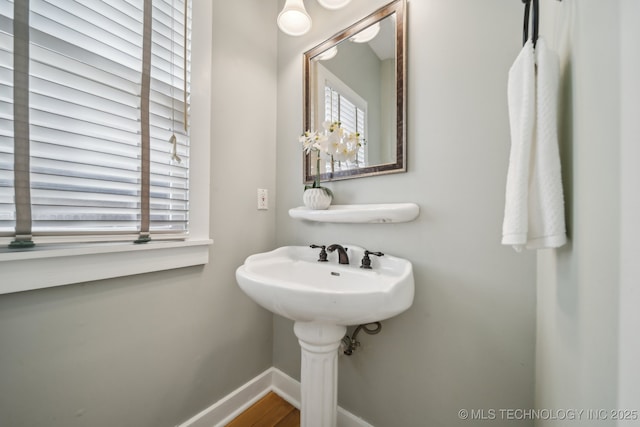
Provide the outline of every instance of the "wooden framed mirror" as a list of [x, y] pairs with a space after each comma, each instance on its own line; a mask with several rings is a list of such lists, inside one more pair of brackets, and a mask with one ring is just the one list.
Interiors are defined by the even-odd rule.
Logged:
[[304, 130], [322, 131], [324, 122], [340, 122], [340, 126], [347, 132], [358, 132], [363, 138], [355, 158], [347, 161], [339, 161], [324, 157], [318, 163], [315, 151], [304, 155], [304, 183], [312, 182], [319, 164], [321, 181], [330, 181], [406, 171], [406, 0], [396, 0], [374, 12], [315, 47], [304, 53], [303, 61], [304, 101]]

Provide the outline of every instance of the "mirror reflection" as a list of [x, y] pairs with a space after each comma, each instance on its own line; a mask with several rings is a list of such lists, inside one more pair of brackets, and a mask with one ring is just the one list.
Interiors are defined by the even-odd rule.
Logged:
[[358, 146], [354, 149], [350, 145], [348, 155], [333, 153], [324, 153], [318, 163], [314, 157], [317, 153], [305, 155], [305, 182], [311, 182], [319, 164], [322, 181], [350, 178], [375, 174], [405, 171], [404, 86], [404, 0], [397, 0], [356, 23], [331, 39], [305, 53], [305, 129], [323, 132], [338, 123], [345, 135], [357, 135]]

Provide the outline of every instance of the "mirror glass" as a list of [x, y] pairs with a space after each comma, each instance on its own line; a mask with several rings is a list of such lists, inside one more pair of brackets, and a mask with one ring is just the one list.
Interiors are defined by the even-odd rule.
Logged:
[[406, 171], [405, 86], [405, 0], [396, 0], [347, 28], [304, 54], [304, 129], [327, 134], [330, 124], [339, 122], [348, 155], [323, 153], [317, 162], [318, 153], [314, 151], [304, 155], [304, 182], [312, 182], [319, 167], [321, 181], [327, 181]]

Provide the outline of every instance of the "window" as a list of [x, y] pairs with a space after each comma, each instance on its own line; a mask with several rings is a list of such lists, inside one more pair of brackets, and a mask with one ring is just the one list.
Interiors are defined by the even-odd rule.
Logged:
[[[331, 86], [331, 82], [327, 81], [324, 88], [325, 98], [325, 119], [332, 122], [339, 121], [343, 129], [348, 133], [359, 133], [365, 141], [367, 136], [365, 127], [366, 109], [366, 102], [357, 97], [353, 101], [337, 89]], [[352, 166], [349, 162], [339, 163], [333, 166], [334, 170], [349, 169], [354, 166], [366, 166], [367, 162], [367, 157], [366, 144], [361, 144]], [[357, 106], [356, 102], [363, 107]]]
[[[46, 236], [85, 241], [134, 239], [141, 230], [145, 202], [142, 116], [143, 107], [148, 101], [149, 166], [148, 179], [149, 231], [160, 238], [184, 237], [188, 230], [189, 162], [188, 109], [190, 92], [189, 79], [190, 18], [185, 19], [185, 0], [154, 0], [151, 16], [150, 89], [147, 99], [143, 93], [143, 52], [144, 0], [77, 1], [61, 0], [0, 0], [0, 235], [9, 240], [14, 236], [20, 209], [14, 202], [14, 162], [18, 161], [14, 141], [18, 140], [14, 100], [23, 91], [28, 92], [28, 126], [26, 131], [30, 155], [30, 190], [32, 235], [35, 241], [50, 241]], [[28, 47], [28, 79], [24, 88], [14, 86], [14, 73], [20, 73], [18, 57], [25, 52], [14, 52], [14, 46]], [[14, 20], [14, 8], [28, 11], [28, 41], [14, 43], [14, 28], [19, 28], [19, 19]]]
[[359, 148], [356, 159], [352, 162], [332, 162], [328, 158], [325, 165], [320, 169], [337, 171], [353, 169], [355, 167], [365, 167], [368, 163], [368, 151], [366, 141], [368, 136], [367, 121], [367, 114], [368, 106], [367, 101], [323, 65], [318, 62], [317, 67], [317, 93], [321, 94], [317, 99], [320, 124], [324, 121], [339, 121], [343, 129], [349, 133], [359, 132], [364, 142]]
[[[211, 72], [211, 33], [212, 7], [210, 2], [195, 2], [189, 13], [188, 47], [193, 47], [193, 57], [188, 53], [187, 79], [191, 79], [191, 67], [197, 72], [188, 86], [189, 135], [183, 132], [184, 95], [183, 36], [184, 2], [179, 0], [153, 0], [153, 33], [150, 92], [150, 225], [152, 241], [144, 245], [132, 244], [139, 228], [140, 214], [129, 211], [133, 199], [131, 187], [140, 185], [132, 176], [139, 171], [139, 152], [134, 156], [121, 154], [132, 148], [123, 143], [139, 133], [141, 98], [132, 95], [140, 85], [134, 52], [141, 46], [143, 0], [108, 1], [31, 0], [29, 16], [31, 23], [29, 47], [32, 52], [42, 53], [46, 59], [39, 62], [31, 57], [29, 83], [36, 81], [28, 90], [57, 90], [31, 96], [46, 102], [29, 106], [31, 119], [55, 114], [60, 120], [51, 120], [37, 130], [43, 122], [30, 123], [31, 136], [40, 146], [31, 150], [33, 168], [40, 168], [31, 181], [45, 187], [32, 190], [35, 247], [27, 250], [7, 250], [15, 222], [13, 187], [13, 95], [12, 79], [13, 67], [13, 2], [0, 0], [0, 119], [0, 294], [208, 263], [209, 248], [209, 193], [211, 86], [208, 77]], [[107, 201], [92, 208], [71, 206], [58, 212], [53, 223], [41, 222], [40, 212], [52, 213], [47, 204], [37, 205], [45, 190], [64, 202], [104, 197]], [[64, 190], [50, 188], [64, 179], [83, 183], [96, 191], [85, 193], [87, 197], [73, 197]], [[174, 146], [169, 141], [174, 125], [177, 139], [176, 153], [182, 161], [171, 160]], [[106, 54], [93, 47], [97, 39], [104, 42]], [[135, 167], [118, 165], [122, 158], [137, 162]], [[69, 173], [57, 175], [50, 173], [54, 166]], [[115, 105], [128, 106], [127, 112], [115, 112]], [[64, 236], [64, 228], [73, 222], [76, 227]], [[88, 99], [98, 100], [97, 108], [88, 106]], [[86, 160], [99, 158], [105, 163], [97, 165]], [[84, 225], [78, 225], [79, 214], [85, 214]], [[54, 71], [51, 76], [39, 76], [44, 70]], [[65, 39], [63, 34], [70, 31], [75, 35]], [[57, 140], [59, 144], [48, 143], [47, 138]], [[77, 118], [90, 119], [80, 125]], [[117, 82], [129, 82], [124, 89]], [[128, 190], [112, 190], [119, 185]], [[198, 89], [191, 95], [191, 84]], [[106, 206], [110, 211], [99, 211]]]

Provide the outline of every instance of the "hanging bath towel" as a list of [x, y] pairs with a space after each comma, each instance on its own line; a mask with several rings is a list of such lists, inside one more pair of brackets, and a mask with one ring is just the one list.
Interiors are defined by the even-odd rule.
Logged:
[[525, 247], [529, 249], [556, 248], [566, 243], [563, 194], [557, 136], [557, 97], [559, 74], [559, 62], [557, 56], [547, 48], [543, 39], [539, 38], [534, 51], [532, 40], [528, 40], [509, 71], [508, 99], [511, 139], [511, 149], [507, 179], [502, 244], [511, 245], [518, 251]]

